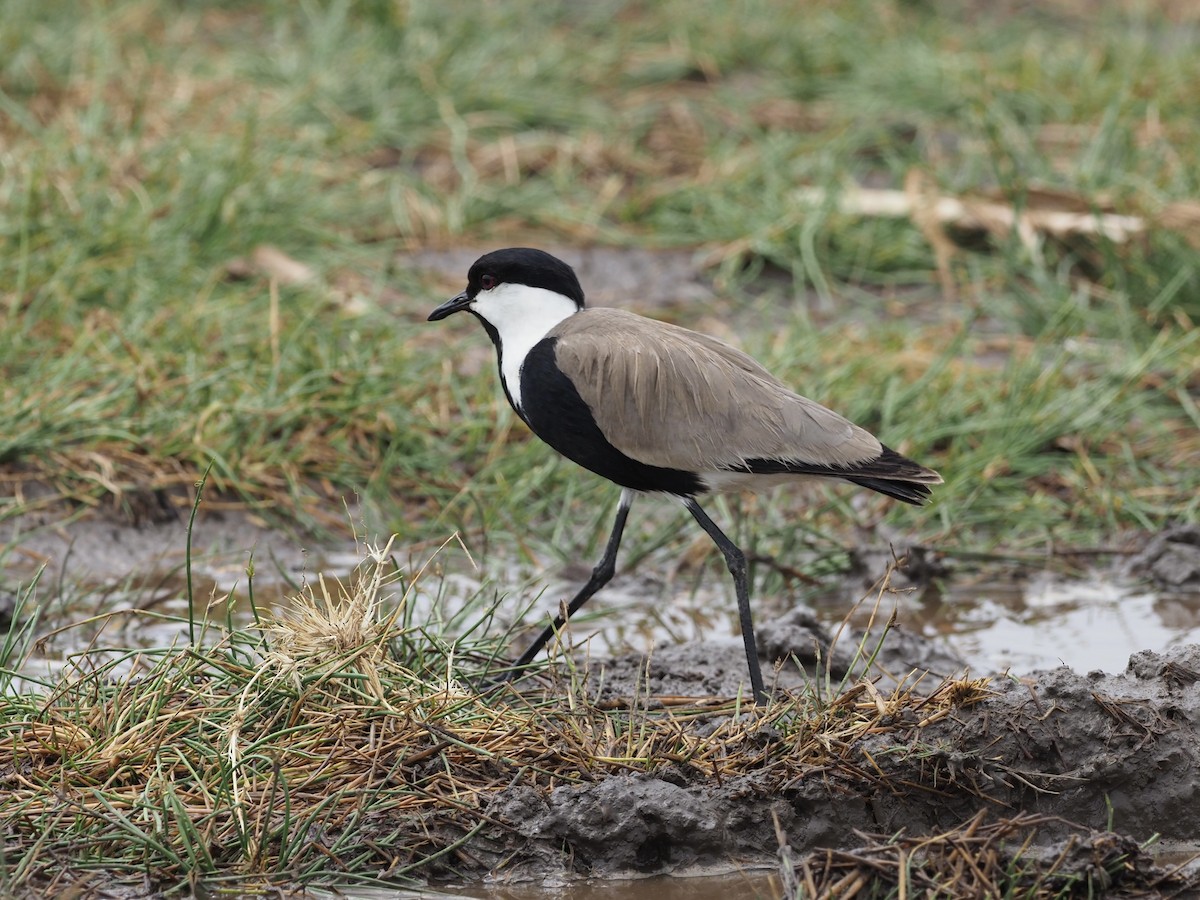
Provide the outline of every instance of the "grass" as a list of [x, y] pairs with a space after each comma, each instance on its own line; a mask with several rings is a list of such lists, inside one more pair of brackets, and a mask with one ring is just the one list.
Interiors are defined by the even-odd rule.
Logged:
[[[60, 676], [17, 689], [13, 680], [31, 649], [32, 631], [15, 623], [0, 646], [0, 819], [5, 825], [0, 877], [6, 895], [172, 895], [288, 892], [474, 879], [486, 872], [514, 875], [558, 852], [567, 870], [588, 866], [588, 831], [538, 837], [506, 806], [617, 776], [647, 776], [675, 786], [726, 791], [719, 803], [745, 806], [742, 822], [787, 809], [802, 834], [809, 834], [808, 808], [824, 784], [830, 802], [944, 803], [955, 769], [919, 764], [887, 774], [871, 756], [908, 743], [923, 725], [961, 716], [992, 694], [988, 679], [953, 678], [921, 688], [909, 677], [885, 692], [860, 674], [873, 664], [881, 638], [863, 636], [849, 670], [836, 687], [828, 663], [803, 692], [779, 692], [768, 706], [747, 706], [739, 699], [597, 694], [594, 674], [582, 666], [537, 667], [520, 689], [498, 682], [504, 637], [489, 628], [495, 605], [482, 599], [449, 621], [429, 620], [412, 601], [421, 573], [399, 570], [389, 545], [367, 548], [362, 566], [345, 584], [318, 578], [252, 628], [231, 627], [216, 602], [189, 624], [196, 641], [156, 650], [122, 651], [94, 648], [78, 654]], [[861, 835], [866, 846], [793, 856], [778, 821], [783, 897], [891, 897], [897, 884], [950, 896], [1078, 897], [1113, 885], [1142, 890], [1195, 888], [1196, 875], [1155, 869], [1135, 842], [1115, 833], [1100, 835], [1050, 816], [1021, 813], [1003, 819], [981, 813], [972, 820], [918, 837]], [[958, 750], [963, 761], [994, 752], [990, 739]], [[1061, 847], [1034, 840], [1043, 828], [1072, 835]], [[967, 779], [956, 787], [981, 805], [990, 799]], [[1024, 778], [1041, 778], [1023, 764]]]
[[[1195, 59], [1178, 35], [1200, 25], [1174, 7], [1112, 5], [1084, 18], [1068, 2], [1025, 16], [938, 15], [917, 4], [811, 4], [803, 16], [778, 15], [772, 3], [483, 7], [467, 14], [434, 4], [171, 5], [131, 2], [7, 6], [0, 83], [6, 151], [0, 165], [0, 301], [8, 322], [0, 338], [0, 463], [7, 486], [0, 517], [60, 499], [138, 514], [147, 496], [187, 504], [186, 486], [211, 464], [210, 486], [279, 521], [336, 528], [343, 496], [361, 496], [404, 541], [439, 540], [453, 527], [486, 541], [545, 549], [568, 495], [572, 519], [608, 500], [608, 489], [530, 440], [501, 402], [490, 372], [462, 375], [453, 360], [486, 350], [482, 334], [423, 324], [423, 313], [455, 286], [398, 268], [396, 251], [430, 245], [599, 241], [702, 248], [735, 333], [784, 377], [946, 473], [931, 512], [889, 510], [891, 521], [950, 552], [1096, 542], [1116, 532], [1195, 520], [1197, 428], [1195, 320], [1200, 304], [1193, 231], [1162, 228], [1129, 245], [1048, 242], [1032, 255], [1013, 235], [993, 235], [952, 258], [956, 303], [937, 300], [934, 251], [915, 223], [798, 204], [796, 189], [870, 183], [898, 186], [917, 168], [950, 193], [992, 191], [1014, 203], [1042, 187], [1143, 214], [1197, 197]], [[852, 512], [838, 491], [773, 499], [764, 543], [785, 546], [797, 521], [839, 543]], [[240, 263], [266, 244], [306, 266], [303, 278]], [[704, 310], [667, 311], [689, 325]], [[653, 544], [661, 519], [634, 539]]]
[[[426, 325], [425, 313], [461, 284], [417, 269], [405, 254], [430, 247], [540, 244], [688, 249], [714, 285], [714, 300], [653, 311], [680, 324], [722, 328], [784, 378], [946, 475], [930, 507], [917, 511], [835, 487], [721, 501], [720, 519], [752, 556], [832, 572], [861, 532], [898, 533], [950, 555], [1026, 558], [1063, 546], [1090, 546], [1200, 518], [1200, 265], [1200, 102], [1196, 12], [1170, 0], [1081, 4], [1068, 0], [994, 13], [978, 5], [848, 0], [631, 3], [166, 2], [0, 3], [0, 521], [27, 532], [35, 515], [67, 518], [92, 509], [138, 521], [171, 506], [186, 516], [194, 483], [279, 525], [342, 531], [344, 499], [362, 498], [364, 517], [408, 546], [435, 546], [456, 530], [485, 559], [591, 558], [613, 512], [614, 490], [532, 441], [503, 402], [484, 335], [465, 324]], [[305, 768], [350, 751], [396, 749], [485, 766], [481, 781], [527, 768], [546, 747], [478, 752], [492, 737], [446, 738], [478, 727], [546, 730], [573, 748], [572, 766], [643, 765], [662, 745], [617, 753], [557, 707], [516, 706], [498, 720], [454, 687], [456, 622], [447, 632], [383, 631], [361, 646], [409, 641], [395, 656], [345, 657], [297, 682], [282, 660], [258, 670], [268, 645], [231, 628], [216, 643], [110, 659], [51, 689], [51, 702], [9, 690], [0, 719], [34, 786], [6, 801], [30, 828], [4, 859], [8, 882], [53, 877], [55, 826], [71, 849], [85, 833], [99, 864], [171, 880], [230, 871], [326, 877], [341, 859], [356, 871], [388, 867], [351, 827], [374, 809], [427, 802], [445, 783], [350, 790], [347, 770]], [[837, 200], [853, 186], [902, 190], [916, 172], [944, 196], [988, 199], [1022, 211], [1048, 197], [1065, 208], [1139, 216], [1147, 229], [1130, 241], [921, 221], [922, 201], [907, 218], [848, 211]], [[623, 566], [653, 554], [677, 559], [689, 544], [672, 512], [642, 503], [631, 525]], [[54, 804], [34, 775], [67, 772], [71, 802]], [[297, 770], [277, 762], [283, 742], [307, 751]], [[654, 717], [619, 726], [665, 738]], [[312, 829], [333, 828], [330, 846], [303, 843]], [[416, 703], [430, 728], [406, 733]], [[417, 847], [390, 874], [429, 854]], [[294, 725], [311, 702], [319, 721]]]

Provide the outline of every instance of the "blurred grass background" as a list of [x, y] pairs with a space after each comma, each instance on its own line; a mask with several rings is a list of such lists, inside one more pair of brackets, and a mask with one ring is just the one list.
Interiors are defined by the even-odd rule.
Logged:
[[[712, 512], [756, 561], [759, 622], [792, 600], [783, 589], [847, 567], [851, 549], [920, 542], [959, 560], [1049, 565], [1062, 549], [1132, 546], [1147, 533], [1200, 518], [1200, 7], [1185, 0], [804, 0], [406, 2], [315, 0], [0, 0], [0, 524], [6, 539], [83, 514], [183, 531], [199, 478], [210, 467], [202, 512], [236, 506], [268, 526], [342, 537], [353, 520], [399, 534], [398, 553], [424, 560], [456, 530], [485, 565], [483, 589], [434, 578], [430, 606], [399, 605], [419, 629], [404, 657], [439, 677], [470, 657], [456, 633], [499, 647], [516, 612], [491, 589], [522, 594], [526, 613], [549, 605], [522, 581], [574, 576], [547, 561], [592, 561], [610, 523], [617, 491], [532, 439], [502, 399], [487, 338], [470, 320], [427, 324], [427, 312], [462, 286], [466, 262], [450, 273], [437, 260], [514, 244], [615, 251], [590, 268], [584, 290], [606, 297], [604, 277], [645, 282], [622, 305], [736, 341], [800, 391], [850, 416], [947, 478], [923, 510], [833, 484], [714, 502]], [[157, 571], [103, 585], [13, 584], [31, 558], [0, 542], [0, 601], [19, 593], [23, 606], [0, 651], [14, 751], [51, 750], [9, 794], [15, 842], [0, 884], [17, 889], [61, 873], [195, 886], [196, 873], [268, 873], [291, 880], [398, 875], [396, 849], [415, 839], [430, 863], [429, 820], [388, 819], [427, 786], [370, 764], [388, 784], [369, 788], [341, 737], [346, 722], [383, 736], [378, 698], [352, 677], [338, 706], [321, 706], [327, 669], [312, 665], [303, 693], [260, 676], [259, 640], [235, 636], [212, 654], [92, 648], [160, 638], [144, 625], [175, 588]], [[730, 589], [720, 557], [672, 504], [642, 502], [633, 516], [620, 567], [660, 573], [691, 567], [690, 581]], [[46, 696], [13, 692], [16, 657], [50, 619], [89, 617], [111, 596], [135, 625], [100, 637], [106, 617], [66, 656], [85, 695], [44, 682]], [[639, 582], [624, 592], [668, 634], [678, 619], [664, 592]], [[352, 790], [273, 759], [278, 722], [286, 755], [353, 778]], [[258, 773], [259, 810], [246, 828], [236, 772]], [[444, 751], [442, 732], [425, 726], [404, 766]], [[450, 695], [457, 728], [473, 727], [473, 701]], [[353, 809], [328, 847], [329, 810]], [[36, 731], [55, 708], [69, 728]], [[732, 604], [712, 604], [711, 616], [732, 622]], [[355, 651], [372, 679], [387, 668]], [[252, 686], [285, 692], [246, 703]]]
[[[836, 487], [731, 501], [720, 511], [753, 554], [786, 555], [805, 545], [837, 549], [880, 522], [950, 552], [1022, 554], [1196, 520], [1200, 500], [1200, 338], [1200, 11], [1170, 0], [1024, 3], [726, 0], [678, 2], [167, 2], [2, 2], [0, 9], [0, 518], [15, 519], [34, 508], [93, 506], [138, 520], [187, 504], [192, 484], [211, 461], [210, 488], [275, 522], [334, 529], [345, 521], [341, 497], [361, 497], [369, 516], [410, 543], [442, 540], [457, 527], [477, 549], [590, 558], [607, 524], [616, 492], [531, 439], [502, 402], [486, 337], [465, 323], [426, 325], [425, 313], [462, 284], [411, 264], [427, 247], [603, 246], [690, 250], [714, 286], [713, 299], [646, 311], [735, 340], [801, 391], [855, 419], [947, 477], [931, 508], [915, 511]], [[853, 188], [904, 191], [915, 175], [935, 194], [987, 197], [1019, 213], [1038, 204], [1135, 216], [1147, 227], [1127, 240], [948, 225], [848, 210], [839, 200]], [[672, 509], [645, 517], [626, 559], [682, 543]]]

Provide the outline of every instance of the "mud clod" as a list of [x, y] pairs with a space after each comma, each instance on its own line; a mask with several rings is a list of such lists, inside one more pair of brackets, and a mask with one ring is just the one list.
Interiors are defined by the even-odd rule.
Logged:
[[712, 807], [712, 798], [694, 794], [679, 786], [656, 778], [617, 777], [596, 785], [552, 795], [546, 827], [553, 832], [562, 834], [574, 849], [577, 862], [589, 871], [600, 873], [617, 871], [658, 872], [694, 863], [703, 856], [717, 852], [727, 843], [723, 818]]
[[[1195, 773], [1200, 765], [1200, 689], [1161, 677], [1165, 671], [1190, 671], [1200, 667], [1200, 648], [1192, 646], [1164, 654], [1139, 653], [1125, 674], [1082, 676], [1064, 667], [1019, 680], [995, 682], [995, 694], [977, 705], [903, 736], [886, 734], [863, 743], [889, 779], [913, 781], [927, 786], [953, 788], [952, 794], [937, 804], [938, 811], [964, 814], [981, 803], [1059, 816], [1090, 828], [1105, 829], [1110, 817], [1117, 830], [1145, 839], [1155, 834], [1186, 841], [1200, 832], [1200, 808], [1197, 803]], [[888, 821], [897, 828], [906, 826], [902, 816]], [[1144, 676], [1153, 669], [1161, 673], [1151, 680]]]
[[1151, 578], [1159, 584], [1172, 589], [1200, 588], [1200, 526], [1181, 526], [1163, 531], [1151, 538], [1141, 552], [1132, 558], [1129, 563], [1130, 573]]

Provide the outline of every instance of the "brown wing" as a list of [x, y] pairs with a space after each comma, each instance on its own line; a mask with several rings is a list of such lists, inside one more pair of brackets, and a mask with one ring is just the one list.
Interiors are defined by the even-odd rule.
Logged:
[[556, 339], [555, 363], [573, 381], [603, 434], [615, 447], [632, 458], [651, 465], [697, 471], [710, 471], [741, 466], [752, 460], [784, 460], [837, 468], [852, 467], [880, 456], [882, 444], [868, 432], [813, 401], [793, 393], [749, 356], [715, 338], [619, 310], [594, 308], [583, 311], [565, 320], [547, 335]]

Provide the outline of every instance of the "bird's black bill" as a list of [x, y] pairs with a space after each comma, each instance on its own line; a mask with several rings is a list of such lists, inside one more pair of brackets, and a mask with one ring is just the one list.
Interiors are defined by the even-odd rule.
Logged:
[[452, 314], [467, 308], [472, 300], [466, 292], [462, 292], [444, 303], [431, 312], [426, 321], [437, 321], [445, 318]]

